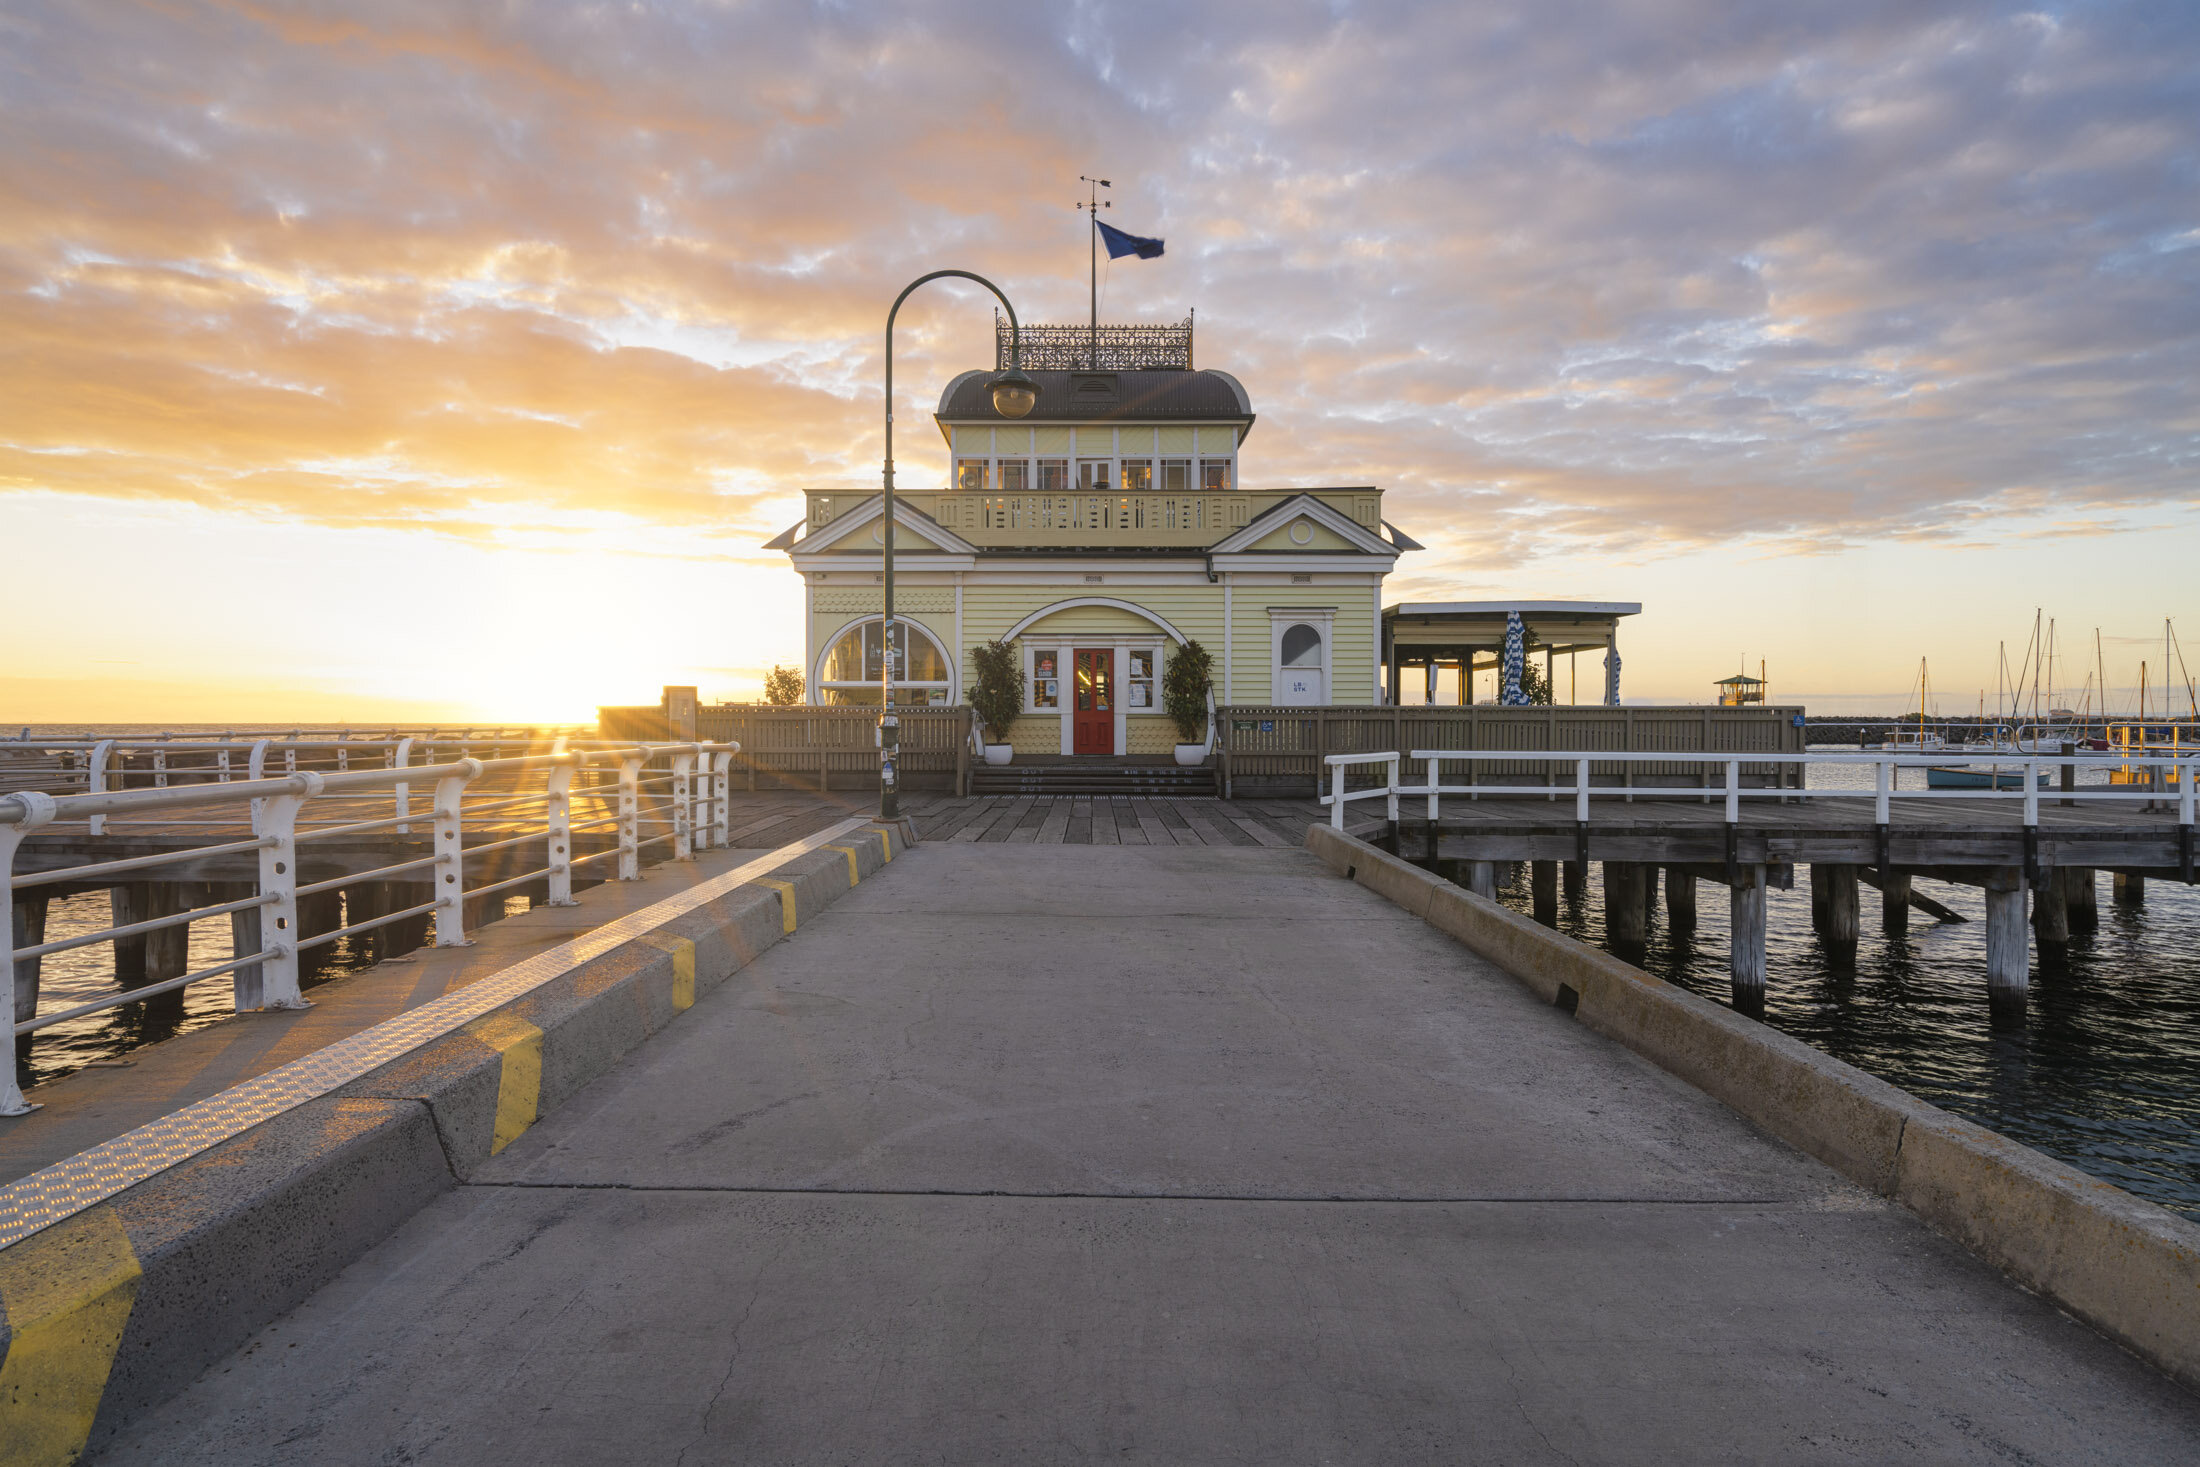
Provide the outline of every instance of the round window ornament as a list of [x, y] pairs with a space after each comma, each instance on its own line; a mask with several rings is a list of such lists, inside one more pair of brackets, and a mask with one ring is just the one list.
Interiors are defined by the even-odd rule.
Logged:
[[883, 545], [884, 541], [883, 530], [883, 526], [875, 527], [871, 532], [871, 538], [875, 544]]
[[1289, 530], [1289, 537], [1294, 544], [1303, 546], [1309, 544], [1313, 537], [1313, 527], [1309, 521], [1302, 518], [1294, 521]]

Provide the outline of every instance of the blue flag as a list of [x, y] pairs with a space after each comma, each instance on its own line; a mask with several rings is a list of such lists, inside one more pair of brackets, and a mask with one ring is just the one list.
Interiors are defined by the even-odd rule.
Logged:
[[1161, 257], [1164, 252], [1164, 241], [1159, 238], [1139, 237], [1115, 228], [1103, 221], [1094, 220], [1111, 259], [1133, 254], [1144, 260]]

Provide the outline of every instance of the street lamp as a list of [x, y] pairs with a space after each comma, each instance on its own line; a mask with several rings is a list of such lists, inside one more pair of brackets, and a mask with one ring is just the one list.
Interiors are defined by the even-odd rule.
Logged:
[[893, 689], [898, 643], [895, 624], [893, 410], [893, 327], [901, 305], [916, 288], [935, 279], [953, 277], [971, 280], [992, 292], [1007, 311], [1012, 333], [1010, 367], [990, 380], [993, 408], [1005, 418], [1021, 418], [1031, 412], [1037, 401], [1038, 385], [1019, 370], [1020, 332], [1014, 308], [996, 285], [973, 272], [950, 269], [930, 272], [910, 283], [898, 296], [887, 318], [885, 340], [885, 453], [883, 472], [882, 698], [879, 733], [881, 759], [879, 817], [882, 821], [898, 820], [898, 778], [895, 762], [898, 751], [898, 718], [894, 711]]

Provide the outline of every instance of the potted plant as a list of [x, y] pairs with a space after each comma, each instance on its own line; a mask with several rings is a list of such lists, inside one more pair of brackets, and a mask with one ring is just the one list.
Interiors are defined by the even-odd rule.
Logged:
[[1173, 651], [1164, 673], [1163, 704], [1181, 739], [1175, 747], [1175, 760], [1178, 765], [1195, 766], [1203, 763], [1208, 755], [1205, 733], [1208, 716], [1208, 694], [1211, 686], [1212, 658], [1198, 640], [1189, 640]]
[[996, 639], [973, 647], [970, 656], [976, 680], [965, 694], [983, 732], [985, 761], [992, 766], [1009, 764], [1013, 748], [1008, 742], [1009, 732], [1024, 705], [1026, 686], [1020, 656], [1014, 645]]

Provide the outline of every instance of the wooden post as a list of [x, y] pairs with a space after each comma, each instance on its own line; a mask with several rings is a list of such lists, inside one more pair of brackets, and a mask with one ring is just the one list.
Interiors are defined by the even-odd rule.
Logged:
[[[118, 986], [125, 989], [143, 986], [146, 981], [147, 944], [144, 935], [115, 938], [111, 944], [115, 980]], [[150, 919], [155, 914], [150, 908], [151, 883], [137, 882], [118, 884], [109, 888], [111, 925], [119, 927]]]
[[[11, 946], [18, 950], [43, 944], [46, 940], [47, 919], [50, 899], [46, 894], [16, 896], [11, 903]], [[13, 1005], [14, 1023], [25, 1022], [35, 1017], [39, 996], [43, 959], [39, 957], [16, 959], [13, 966]]]
[[1495, 863], [1491, 861], [1477, 860], [1466, 863], [1469, 868], [1468, 888], [1476, 894], [1492, 900], [1496, 899]]
[[1823, 936], [1827, 931], [1828, 889], [1829, 884], [1827, 868], [1814, 862], [1810, 867], [1812, 923], [1814, 933]]
[[1603, 865], [1605, 918], [1608, 942], [1616, 955], [1640, 954], [1647, 942], [1647, 905], [1644, 893], [1644, 867], [1641, 863], [1605, 861]]
[[1883, 928], [1889, 935], [1900, 936], [1907, 934], [1913, 877], [1911, 872], [1890, 867], [1880, 870]]
[[2139, 907], [2144, 905], [2144, 877], [2117, 871], [2113, 876], [2112, 897], [2114, 905], [2121, 907]]
[[1814, 889], [1820, 872], [1825, 872], [1825, 925], [1820, 931], [1835, 953], [1853, 954], [1860, 931], [1860, 902], [1857, 869], [1853, 864], [1813, 865]]
[[1741, 866], [1730, 890], [1730, 976], [1735, 1008], [1761, 1013], [1766, 983], [1766, 871], [1762, 865]]
[[2067, 899], [2068, 878], [2063, 868], [2055, 868], [2048, 876], [2047, 881], [2033, 891], [2033, 922], [2035, 939], [2042, 945], [2067, 946], [2070, 935]]
[[[242, 958], [263, 951], [262, 907], [230, 912], [231, 958]], [[260, 1009], [264, 1002], [263, 969], [260, 963], [252, 963], [232, 971], [233, 1006], [240, 1012]], [[254, 895], [258, 890], [256, 882], [218, 884], [210, 888], [210, 897], [219, 902], [241, 900]]]
[[[378, 918], [397, 908], [391, 902], [392, 889], [388, 882], [367, 882], [343, 889], [343, 925], [355, 925]], [[353, 940], [355, 947], [371, 944], [376, 962], [388, 955], [388, 929], [384, 927], [356, 935]]]
[[1564, 893], [1568, 900], [1577, 900], [1581, 897], [1585, 873], [1585, 868], [1579, 863], [1569, 860], [1560, 864], [1560, 876]]
[[[424, 913], [401, 919], [382, 930], [387, 934], [382, 954], [385, 959], [409, 953], [427, 943], [433, 913]], [[391, 883], [392, 893], [388, 910], [396, 911], [423, 904], [434, 899], [434, 889], [430, 884]], [[599, 864], [588, 869], [599, 872], [603, 867]], [[600, 880], [600, 876], [588, 879], [592, 882]], [[583, 879], [576, 877], [576, 886]]]
[[1666, 871], [1666, 906], [1668, 922], [1674, 932], [1693, 931], [1697, 922], [1696, 877], [1673, 867]]
[[966, 712], [960, 737], [957, 742], [956, 767], [956, 791], [959, 798], [968, 798], [970, 794], [970, 780], [971, 768], [969, 763], [971, 720], [973, 716]]
[[[188, 924], [179, 924], [113, 942], [117, 986], [126, 989], [135, 989], [181, 976], [188, 971]], [[110, 911], [116, 926], [125, 925], [188, 911], [203, 884], [170, 882], [136, 882], [110, 887]], [[147, 999], [147, 1016], [180, 1017], [183, 1007], [182, 991], [176, 990]]]
[[2069, 881], [2066, 889], [2068, 924], [2072, 933], [2096, 931], [2099, 926], [2095, 870], [2088, 867], [2061, 868]]
[[2019, 873], [2013, 869], [2000, 874], [1986, 890], [1987, 977], [1990, 1002], [2022, 1004], [2028, 987], [2030, 959], [2025, 922], [2025, 891]]
[[1547, 860], [1538, 860], [1531, 863], [1531, 881], [1533, 914], [1535, 921], [1554, 927], [1557, 923], [1559, 863]]
[[[299, 937], [301, 941], [336, 931], [344, 925], [343, 893], [340, 889], [297, 897]], [[333, 945], [325, 943], [301, 952], [298, 958], [306, 971], [317, 971], [326, 966], [333, 954]]]

